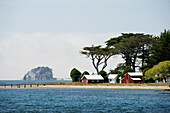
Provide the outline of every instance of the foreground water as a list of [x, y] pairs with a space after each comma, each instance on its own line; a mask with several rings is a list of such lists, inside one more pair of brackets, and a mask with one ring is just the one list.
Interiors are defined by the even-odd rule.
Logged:
[[111, 112], [115, 113], [120, 112], [149, 113], [149, 112], [156, 113], [168, 113], [170, 110], [170, 95], [166, 94], [158, 94], [160, 90], [145, 90], [139, 89], [141, 90], [133, 89], [0, 89], [0, 112], [13, 112], [11, 113], [20, 112], [46, 112], [51, 113], [55, 112], [62, 113], [76, 113], [85, 112], [83, 113], [92, 112], [97, 113], [99, 112], [104, 113]]

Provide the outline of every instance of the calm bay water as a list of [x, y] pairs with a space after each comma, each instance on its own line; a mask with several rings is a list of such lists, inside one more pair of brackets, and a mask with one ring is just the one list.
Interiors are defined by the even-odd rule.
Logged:
[[86, 112], [95, 113], [112, 113], [110, 112], [116, 113], [120, 112], [125, 113], [123, 112], [145, 113], [169, 113], [170, 109], [170, 95], [166, 94], [157, 94], [161, 91], [159, 90], [145, 90], [139, 89], [141, 90], [133, 89], [0, 89], [0, 112], [13, 112], [11, 113], [20, 112], [46, 112], [51, 113], [55, 112], [60, 113], [88, 113]]
[[4, 85], [5, 84], [9, 85], [12, 84], [12, 85], [23, 84], [36, 83], [46, 83], [59, 82], [73, 82], [70, 80], [0, 80], [0, 86]]

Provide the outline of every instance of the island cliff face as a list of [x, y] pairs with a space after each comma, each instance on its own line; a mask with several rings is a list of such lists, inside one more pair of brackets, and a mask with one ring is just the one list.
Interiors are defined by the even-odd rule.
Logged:
[[48, 67], [38, 67], [36, 68], [35, 68], [30, 71], [26, 74], [25, 75], [23, 79], [24, 80], [53, 80], [54, 79], [53, 76], [52, 69], [51, 69]]

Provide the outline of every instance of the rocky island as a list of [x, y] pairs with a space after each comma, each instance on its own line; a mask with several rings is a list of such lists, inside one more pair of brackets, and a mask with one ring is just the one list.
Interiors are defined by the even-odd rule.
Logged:
[[39, 67], [35, 68], [30, 71], [26, 74], [24, 75], [23, 80], [53, 80], [54, 79], [53, 76], [52, 69], [51, 69], [48, 67]]

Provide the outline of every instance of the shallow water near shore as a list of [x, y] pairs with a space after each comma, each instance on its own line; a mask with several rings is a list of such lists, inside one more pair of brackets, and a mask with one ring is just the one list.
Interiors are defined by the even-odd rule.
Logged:
[[53, 113], [51, 112], [68, 113], [72, 113], [85, 112], [83, 113], [92, 112], [99, 112], [103, 113], [110, 112], [132, 112], [136, 113], [137, 112], [144, 113], [148, 112], [155, 113], [168, 113], [170, 110], [170, 95], [166, 94], [159, 94], [160, 90], [156, 90], [136, 89], [0, 89], [0, 112], [13, 112], [11, 113], [20, 112], [48, 112]]
[[6, 86], [11, 85], [24, 84], [37, 83], [47, 83], [60, 82], [73, 82], [70, 80], [0, 80], [0, 86], [8, 85]]

